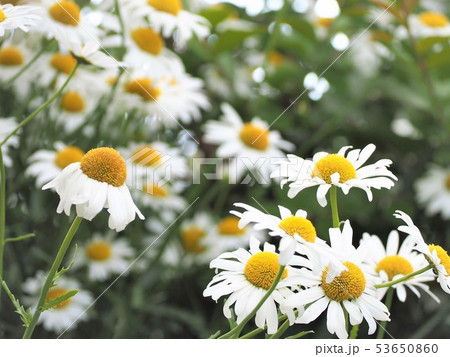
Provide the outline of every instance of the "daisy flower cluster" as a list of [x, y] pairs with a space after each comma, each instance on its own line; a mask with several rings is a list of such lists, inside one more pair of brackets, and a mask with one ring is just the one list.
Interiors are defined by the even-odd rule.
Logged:
[[[385, 158], [371, 164], [366, 163], [375, 150], [375, 145], [370, 144], [361, 150], [344, 147], [336, 153], [319, 152], [310, 161], [288, 154], [286, 159], [279, 162], [279, 167], [272, 176], [282, 178], [281, 187], [289, 183], [288, 197], [293, 198], [300, 194], [302, 190], [317, 186], [317, 201], [322, 206], [327, 205], [326, 194], [331, 193], [333, 224], [326, 237], [319, 238], [314, 224], [308, 217], [307, 212], [301, 209], [294, 212], [279, 205], [279, 215], [273, 215], [246, 204], [236, 202], [235, 207], [243, 209], [230, 212], [239, 218], [239, 227], [252, 226], [255, 231], [265, 231], [278, 241], [278, 248], [266, 242], [262, 251], [259, 247], [260, 243], [254, 236], [250, 236], [250, 250], [241, 249], [223, 253], [211, 261], [210, 267], [216, 270], [216, 274], [204, 291], [204, 296], [217, 300], [227, 296], [222, 313], [230, 320], [236, 315], [235, 327], [219, 338], [239, 338], [243, 328], [254, 317], [255, 326], [270, 335], [280, 337], [291, 324], [310, 324], [326, 311], [326, 330], [340, 338], [348, 338], [350, 333], [355, 337], [362, 322], [367, 321], [369, 336], [379, 329], [378, 336], [384, 336], [392, 302], [392, 295], [395, 290], [399, 301], [406, 302], [407, 288], [419, 298], [423, 291], [436, 301], [441, 302], [426, 283], [437, 280], [444, 292], [449, 293], [449, 255], [441, 246], [425, 243], [421, 233], [407, 214], [397, 210], [395, 216], [406, 223], [390, 233], [385, 247], [382, 240], [376, 235], [364, 233], [358, 244], [354, 244], [355, 239], [350, 220], [340, 221], [338, 217], [336, 193], [337, 188], [347, 195], [352, 187], [357, 187], [365, 191], [369, 200], [373, 200], [372, 189], [392, 188], [396, 178], [388, 168], [393, 163]], [[399, 231], [408, 234], [402, 244], [399, 243]], [[279, 321], [284, 319], [285, 323], [280, 326]]]

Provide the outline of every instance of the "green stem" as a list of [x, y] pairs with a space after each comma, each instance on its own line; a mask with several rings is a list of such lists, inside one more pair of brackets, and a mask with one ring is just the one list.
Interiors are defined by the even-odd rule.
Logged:
[[[389, 311], [390, 310], [392, 303], [394, 292], [394, 288], [390, 287], [388, 288], [385, 304]], [[387, 321], [381, 321], [379, 329], [377, 336], [377, 339], [383, 339], [385, 332], [385, 328], [387, 324]]]
[[290, 324], [289, 319], [287, 319], [280, 327], [277, 332], [276, 332], [269, 337], [269, 339], [279, 339], [285, 331], [289, 328]]
[[276, 277], [271, 286], [267, 291], [263, 297], [258, 303], [252, 311], [244, 318], [242, 322], [233, 329], [227, 333], [218, 338], [222, 339], [232, 338], [236, 337], [239, 338], [239, 335], [243, 328], [257, 312], [272, 293], [275, 289], [278, 283], [281, 279], [283, 273], [285, 269], [285, 266], [281, 266]]
[[49, 42], [48, 41], [46, 45], [45, 43], [42, 47], [31, 60], [20, 69], [15, 75], [10, 78], [5, 82], [0, 85], [4, 86], [7, 86], [11, 84], [18, 78], [29, 68], [34, 64], [45, 51]]
[[419, 275], [431, 269], [432, 269], [432, 265], [429, 265], [419, 270], [404, 276], [400, 278], [393, 281], [390, 281], [385, 283], [374, 285], [375, 288], [379, 288], [390, 287], [394, 285], [407, 280], [414, 276]]
[[79, 65], [79, 63], [77, 63], [63, 84], [54, 94], [51, 98], [50, 98], [32, 113], [25, 119], [7, 136], [5, 138], [1, 143], [0, 141], [0, 146], [2, 146], [15, 134], [38, 114], [57, 98], [62, 92], [72, 78], [76, 71]]
[[249, 339], [255, 336], [264, 331], [265, 330], [261, 328], [257, 328], [242, 336], [238, 339]]
[[122, 43], [121, 44], [122, 50], [125, 50], [125, 28], [123, 19], [121, 15], [121, 11], [120, 7], [119, 2], [118, 0], [114, 0], [115, 8], [116, 12], [119, 22], [121, 30], [121, 39]]
[[[2, 280], [3, 268], [3, 262], [5, 239], [5, 234], [6, 212], [6, 175], [4, 163], [3, 158], [3, 154], [1, 146], [0, 147], [0, 206], [0, 280]], [[1, 301], [1, 295], [2, 291], [0, 288], [0, 303]]]
[[5, 243], [16, 242], [24, 240], [35, 237], [35, 234], [33, 233], [29, 233], [31, 234], [27, 234], [12, 238], [7, 238], [5, 239]]
[[355, 339], [357, 338], [359, 329], [359, 325], [357, 324], [358, 325], [354, 325], [351, 330], [350, 334], [349, 339]]
[[73, 222], [66, 235], [52, 265], [41, 292], [37, 306], [29, 326], [26, 329], [23, 336], [24, 339], [30, 339], [40, 316], [43, 307], [46, 301], [47, 294], [49, 290], [52, 286], [54, 281], [54, 278], [57, 272], [74, 236], [77, 231], [80, 224], [83, 218], [77, 216]]
[[333, 228], [339, 228], [340, 224], [338, 209], [337, 200], [337, 187], [333, 185], [332, 185], [330, 189], [330, 196], [331, 206], [332, 216]]
[[265, 49], [265, 62], [267, 63], [268, 56], [271, 51], [275, 49], [277, 42], [278, 39], [281, 31], [280, 30], [281, 24], [285, 15], [286, 14], [290, 7], [290, 0], [284, 0], [284, 2], [283, 6], [277, 13], [275, 17], [274, 24], [274, 25]]

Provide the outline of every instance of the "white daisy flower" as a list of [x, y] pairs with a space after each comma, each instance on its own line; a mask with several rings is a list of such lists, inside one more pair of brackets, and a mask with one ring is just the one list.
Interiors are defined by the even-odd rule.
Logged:
[[174, 74], [172, 77], [164, 76], [157, 79], [147, 75], [144, 71], [136, 71], [124, 84], [116, 105], [121, 110], [129, 110], [139, 108], [140, 113], [144, 114], [149, 117], [153, 117], [159, 120], [165, 126], [171, 128], [178, 128], [182, 125], [178, 122], [189, 123], [193, 120], [197, 120], [201, 119], [201, 109], [207, 110], [210, 106], [209, 101], [203, 90], [203, 81], [181, 72]]
[[165, 37], [169, 37], [174, 33], [174, 39], [178, 44], [183, 45], [195, 34], [198, 38], [203, 39], [207, 37], [210, 32], [209, 28], [210, 24], [205, 18], [182, 9], [184, 8], [181, 0], [124, 0], [124, 11], [130, 11], [132, 15], [142, 19], [148, 19], [157, 32], [161, 33]]
[[419, 14], [412, 14], [408, 17], [409, 21], [409, 25], [412, 33], [414, 37], [450, 37], [450, 22], [448, 18], [445, 14], [437, 12], [430, 11], [426, 11]]
[[131, 143], [125, 148], [119, 148], [119, 151], [124, 158], [126, 158], [127, 168], [129, 174], [127, 183], [131, 186], [138, 187], [140, 190], [144, 185], [151, 184], [161, 184], [167, 182], [172, 182], [177, 179], [184, 179], [189, 176], [190, 172], [187, 160], [181, 153], [180, 148], [172, 147], [165, 143], [160, 141], [155, 141], [150, 143], [136, 142]]
[[403, 220], [406, 224], [399, 227], [398, 230], [408, 234], [412, 236], [416, 243], [415, 249], [424, 254], [424, 255], [428, 262], [432, 265], [434, 273], [441, 287], [446, 293], [450, 294], [450, 257], [445, 249], [438, 245], [431, 244], [427, 245], [420, 231], [417, 226], [415, 226], [409, 215], [399, 210], [398, 209], [394, 215], [395, 217]]
[[174, 221], [179, 213], [183, 211], [188, 206], [186, 200], [175, 191], [169, 184], [159, 185], [155, 183], [148, 184], [143, 184], [142, 191], [136, 190], [132, 193], [134, 197], [142, 206], [151, 208], [155, 212], [159, 214], [162, 221], [166, 223], [170, 223]]
[[441, 167], [434, 165], [426, 173], [426, 174], [415, 183], [416, 198], [421, 205], [425, 207], [427, 214], [432, 215], [440, 213], [444, 219], [450, 220], [450, 169]]
[[44, 8], [42, 20], [35, 29], [40, 32], [45, 34], [49, 38], [55, 38], [59, 42], [66, 43], [67, 39], [74, 40], [82, 40], [86, 41], [93, 38], [98, 39], [99, 30], [88, 20], [78, 4], [71, 0], [42, 0], [38, 3]]
[[[250, 240], [250, 247], [249, 251], [241, 248], [233, 252], [224, 253], [210, 262], [210, 268], [221, 270], [211, 281], [203, 293], [205, 297], [210, 296], [215, 301], [224, 296], [228, 296], [223, 308], [224, 316], [230, 319], [232, 315], [230, 307], [234, 305], [234, 311], [236, 315], [238, 325], [253, 310], [266, 293], [273, 283], [280, 269], [275, 246], [265, 243], [262, 251], [260, 247], [260, 242], [254, 236]], [[295, 315], [292, 309], [285, 306], [285, 299], [295, 294], [288, 287], [297, 287], [299, 283], [297, 278], [299, 270], [288, 264], [282, 274], [281, 279], [272, 293], [257, 312], [255, 318], [256, 326], [263, 329], [267, 326], [267, 334], [274, 334], [278, 329], [278, 308], [282, 314], [287, 315], [291, 324], [295, 321]], [[295, 266], [297, 257], [292, 257], [291, 264]]]
[[[363, 261], [369, 265], [372, 270], [372, 274], [381, 277], [383, 283], [395, 280], [427, 266], [428, 264], [424, 256], [414, 251], [415, 245], [415, 240], [410, 236], [406, 238], [399, 248], [399, 235], [397, 230], [392, 230], [388, 237], [386, 249], [378, 236], [364, 233], [360, 245], [365, 246], [367, 251], [370, 252]], [[407, 286], [417, 297], [421, 297], [418, 288], [420, 288], [438, 302], [439, 300], [429, 289], [425, 282], [434, 280], [434, 275], [430, 270], [424, 273], [413, 277], [405, 281], [392, 286], [395, 290], [399, 301], [405, 302], [407, 294], [406, 288]], [[381, 300], [389, 288], [377, 288], [379, 299]]]
[[83, 246], [74, 263], [74, 267], [78, 267], [87, 266], [89, 279], [93, 281], [104, 281], [116, 274], [121, 274], [125, 272], [129, 266], [131, 259], [135, 253], [133, 249], [129, 245], [125, 239], [117, 239], [112, 237], [111, 235], [105, 238], [101, 235], [95, 234], [92, 239]]
[[[323, 256], [329, 256], [329, 260], [333, 262], [328, 279], [331, 280], [345, 268], [337, 261], [333, 259], [329, 251], [329, 246], [323, 240], [318, 237], [314, 226], [310, 220], [306, 218], [307, 212], [300, 209], [293, 214], [290, 210], [282, 206], [278, 206], [280, 213], [280, 217], [265, 213], [251, 206], [241, 203], [234, 203], [235, 206], [243, 208], [245, 212], [231, 211], [229, 212], [241, 218], [238, 227], [242, 228], [250, 223], [254, 224], [252, 229], [259, 230], [267, 230], [270, 236], [276, 236], [282, 238], [279, 245], [280, 253], [280, 264], [287, 264], [296, 251], [307, 256], [311, 259], [315, 259], [317, 254]], [[309, 266], [309, 263], [305, 260], [304, 266]]]
[[28, 160], [29, 165], [25, 172], [25, 174], [36, 178], [36, 186], [40, 188], [45, 184], [57, 177], [61, 172], [65, 168], [69, 165], [76, 162], [80, 162], [84, 155], [84, 152], [79, 148], [75, 146], [68, 146], [60, 142], [54, 144], [56, 150], [39, 150], [30, 156]]
[[[6, 81], [18, 73], [31, 59], [33, 55], [29, 49], [22, 44], [10, 41], [6, 41], [0, 49], [0, 81]], [[32, 79], [29, 76], [28, 80]], [[26, 72], [29, 73], [29, 70]]]
[[289, 183], [288, 198], [294, 198], [299, 192], [308, 187], [319, 186], [317, 192], [317, 200], [322, 207], [327, 205], [326, 195], [328, 191], [333, 185], [341, 188], [346, 195], [353, 186], [362, 189], [366, 192], [369, 201], [372, 201], [373, 195], [370, 188], [380, 189], [383, 188], [390, 188], [394, 186], [394, 180], [398, 179], [387, 169], [393, 162], [387, 159], [382, 159], [373, 164], [363, 166], [376, 148], [374, 144], [370, 144], [361, 150], [357, 149], [346, 152], [352, 146], [346, 146], [340, 149], [337, 154], [330, 154], [326, 152], [320, 152], [315, 154], [312, 160], [306, 160], [294, 155], [288, 155], [287, 160], [279, 161], [280, 167], [270, 176], [284, 178], [281, 182], [281, 188], [284, 184]]
[[[17, 126], [15, 118], [12, 117], [8, 118], [0, 118], [0, 142], [4, 140]], [[12, 166], [12, 161], [8, 154], [8, 150], [12, 147], [17, 147], [19, 143], [19, 139], [17, 135], [13, 135], [2, 147], [3, 159], [5, 167], [9, 167]]]
[[230, 164], [236, 171], [236, 178], [240, 178], [248, 170], [253, 171], [263, 183], [268, 183], [271, 170], [273, 169], [271, 160], [283, 157], [285, 153], [280, 149], [291, 151], [296, 147], [293, 144], [282, 139], [278, 131], [269, 131], [267, 123], [258, 118], [254, 118], [251, 122], [244, 123], [238, 113], [228, 103], [223, 103], [221, 107], [223, 114], [220, 118], [220, 121], [207, 121], [205, 129], [204, 141], [210, 144], [219, 145], [216, 153], [217, 157], [232, 158]]
[[352, 244], [352, 231], [349, 221], [345, 221], [342, 233], [339, 228], [330, 228], [330, 238], [332, 250], [345, 266], [347, 270], [334, 278], [331, 282], [326, 282], [330, 263], [325, 255], [318, 260], [311, 261], [312, 265], [312, 271], [303, 270], [301, 275], [304, 280], [302, 286], [306, 289], [296, 292], [293, 296], [286, 298], [286, 304], [291, 307], [302, 307], [306, 306], [305, 311], [295, 322], [307, 324], [315, 320], [321, 313], [327, 309], [327, 328], [330, 333], [335, 334], [340, 338], [348, 338], [344, 310], [348, 312], [350, 325], [356, 325], [361, 324], [362, 320], [366, 320], [369, 326], [369, 334], [373, 334], [376, 329], [376, 321], [389, 321], [389, 312], [386, 306], [377, 299], [374, 285], [379, 281], [367, 272], [363, 263], [366, 253], [362, 247], [355, 249]]
[[16, 29], [20, 29], [25, 32], [29, 32], [29, 27], [35, 26], [41, 18], [41, 8], [33, 6], [15, 6], [11, 4], [0, 4], [0, 36], [4, 36], [6, 31], [12, 31]]
[[[125, 44], [127, 50], [123, 61], [132, 68], [143, 68], [149, 75], [157, 77], [167, 75], [184, 68], [182, 63], [177, 55], [165, 47], [164, 40], [160, 34], [146, 24], [138, 25], [140, 24], [126, 24], [125, 29]], [[105, 46], [122, 46], [122, 35], [114, 35], [102, 41]]]
[[[47, 294], [47, 302], [65, 294], [72, 290], [78, 289], [77, 294], [50, 309], [43, 312], [40, 316], [38, 323], [42, 323], [45, 329], [51, 331], [58, 333], [74, 328], [79, 322], [87, 320], [89, 315], [85, 311], [88, 306], [94, 301], [91, 293], [85, 290], [80, 289], [80, 284], [73, 279], [62, 277], [57, 281], [57, 285], [51, 288]], [[29, 278], [24, 282], [22, 287], [24, 292], [31, 296], [23, 300], [28, 301], [29, 305], [36, 306], [40, 293], [46, 277], [44, 272], [40, 271], [35, 277]]]
[[107, 208], [110, 215], [108, 224], [110, 228], [119, 231], [125, 229], [126, 225], [135, 219], [136, 213], [140, 219], [145, 219], [134, 203], [125, 182], [127, 177], [126, 164], [118, 152], [111, 148], [104, 147], [91, 150], [84, 155], [80, 163], [73, 163], [69, 165], [53, 180], [44, 186], [43, 190], [54, 188], [60, 197], [60, 202], [57, 209], [58, 214], [64, 212], [69, 215], [73, 204], [76, 208], [77, 215], [91, 221], [103, 208]]

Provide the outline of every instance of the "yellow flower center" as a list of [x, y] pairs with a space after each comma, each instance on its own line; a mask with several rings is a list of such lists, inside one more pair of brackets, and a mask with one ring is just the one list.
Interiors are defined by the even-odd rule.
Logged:
[[57, 166], [62, 169], [75, 162], [80, 162], [84, 156], [84, 152], [77, 147], [73, 146], [69, 146], [57, 152], [54, 161]]
[[429, 27], [446, 27], [449, 21], [447, 17], [443, 14], [435, 12], [430, 11], [426, 11], [419, 14], [419, 21], [425, 25]]
[[[274, 253], [270, 252], [259, 252], [248, 259], [248, 260], [245, 266], [244, 273], [248, 281], [255, 286], [267, 290], [271, 287], [280, 269], [280, 266], [278, 262], [278, 255]], [[281, 279], [285, 279], [288, 275], [287, 269], [285, 269], [282, 274]]]
[[163, 198], [168, 197], [169, 193], [164, 187], [159, 186], [156, 184], [147, 184], [143, 186], [143, 191], [148, 194], [154, 196]]
[[183, 230], [181, 233], [182, 240], [184, 248], [187, 252], [194, 253], [199, 253], [203, 252], [207, 247], [201, 244], [201, 240], [206, 236], [206, 232], [203, 229], [193, 226]]
[[80, 19], [81, 12], [79, 7], [75, 2], [70, 1], [62, 0], [64, 1], [55, 2], [49, 9], [49, 14], [54, 20], [69, 26], [78, 26]]
[[119, 153], [114, 149], [106, 147], [92, 149], [83, 156], [81, 163], [81, 168], [84, 174], [85, 174], [92, 179], [101, 182], [105, 182], [113, 186], [117, 187], [121, 186], [125, 183], [127, 174], [126, 166], [125, 162]]
[[322, 288], [324, 291], [325, 295], [331, 299], [339, 302], [343, 300], [351, 299], [360, 297], [364, 292], [366, 284], [366, 280], [361, 268], [350, 262], [345, 262], [344, 264], [348, 269], [347, 271], [343, 271], [337, 278], [336, 276], [330, 284], [326, 283], [326, 277], [328, 273], [328, 266], [324, 269], [322, 276]]
[[316, 19], [317, 26], [318, 25], [325, 28], [330, 28], [333, 22], [333, 18], [322, 18], [320, 17]]
[[55, 53], [52, 57], [50, 63], [50, 64], [53, 68], [59, 72], [64, 73], [68, 75], [71, 73], [77, 62], [75, 58], [70, 54], [65, 54]]
[[97, 261], [103, 261], [107, 260], [111, 257], [112, 253], [110, 244], [106, 242], [98, 241], [94, 242], [93, 242], [86, 246], [85, 251], [86, 255], [91, 259]]
[[448, 174], [446, 180], [445, 185], [448, 190], [450, 190], [450, 174]]
[[18, 66], [23, 64], [24, 62], [24, 56], [22, 52], [19, 48], [12, 46], [8, 46], [10, 47], [5, 47], [1, 49], [0, 50], [0, 64], [6, 66]]
[[267, 58], [270, 64], [271, 64], [276, 67], [281, 65], [284, 63], [284, 59], [283, 55], [276, 51], [270, 51], [268, 54]]
[[397, 275], [400, 274], [406, 275], [413, 272], [413, 268], [410, 262], [405, 258], [398, 255], [394, 255], [392, 256], [388, 256], [379, 261], [376, 267], [377, 272], [383, 271], [388, 275], [388, 279], [391, 280]]
[[163, 12], [169, 13], [175, 16], [177, 16], [179, 12], [183, 8], [181, 0], [147, 0], [148, 4], [157, 10]]
[[83, 98], [78, 92], [74, 91], [68, 91], [63, 94], [61, 101], [61, 107], [62, 109], [70, 112], [77, 113], [82, 112], [85, 108], [85, 102]]
[[148, 145], [144, 145], [133, 152], [132, 158], [133, 162], [142, 166], [149, 167], [154, 166], [152, 167], [157, 167], [161, 163], [162, 155], [159, 151]]
[[158, 98], [161, 93], [160, 89], [156, 86], [152, 86], [152, 78], [137, 78], [132, 80], [125, 85], [125, 90], [127, 93], [136, 94], [140, 96], [143, 100], [148, 101], [154, 101]]
[[263, 151], [267, 149], [269, 145], [269, 134], [267, 130], [263, 128], [250, 123], [245, 123], [240, 132], [239, 136], [242, 142], [248, 147], [258, 150]]
[[[436, 251], [437, 256], [440, 260], [440, 262], [444, 267], [446, 271], [447, 275], [445, 276], [450, 276], [450, 258], [446, 250], [441, 247], [442, 246], [436, 245], [431, 244], [428, 246], [431, 253], [435, 252]], [[442, 272], [440, 271], [440, 273], [444, 273]]]
[[331, 176], [335, 173], [339, 173], [340, 177], [339, 183], [343, 183], [351, 179], [356, 179], [356, 171], [353, 165], [349, 160], [344, 157], [337, 154], [329, 154], [318, 161], [315, 165], [312, 172], [312, 177], [318, 177], [325, 181], [326, 183], [331, 184]]
[[163, 49], [164, 45], [164, 42], [161, 36], [151, 28], [143, 27], [139, 27], [131, 32], [131, 36], [134, 41], [140, 49], [151, 54], [155, 55], [159, 55]]
[[[69, 291], [63, 288], [55, 287], [49, 290], [46, 296], [46, 302], [48, 302], [65, 294]], [[65, 307], [70, 304], [71, 300], [70, 298], [60, 303], [55, 305], [53, 308], [60, 309]]]
[[4, 21], [7, 18], [5, 13], [4, 13], [2, 9], [0, 9], [0, 23]]
[[280, 222], [279, 227], [285, 231], [285, 232], [291, 236], [294, 236], [294, 234], [297, 234], [307, 241], [313, 243], [314, 243], [317, 235], [315, 228], [311, 222], [312, 221], [302, 217], [292, 216], [284, 219]]
[[246, 229], [245, 227], [242, 229], [238, 227], [239, 219], [239, 218], [230, 216], [223, 219], [219, 222], [218, 226], [218, 230], [220, 234], [225, 235], [241, 235], [245, 233]]

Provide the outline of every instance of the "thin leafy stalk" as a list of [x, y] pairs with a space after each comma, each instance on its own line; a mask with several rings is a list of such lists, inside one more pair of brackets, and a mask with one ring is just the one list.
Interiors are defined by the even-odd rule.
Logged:
[[[6, 210], [6, 174], [3, 157], [3, 152], [1, 146], [0, 147], [0, 206], [0, 280], [2, 280], [3, 268], [3, 262], [5, 239]], [[0, 288], [0, 302], [1, 300], [1, 295], [2, 291]]]
[[[387, 291], [386, 300], [385, 299], [385, 304], [388, 310], [390, 310], [392, 303], [394, 292], [394, 288], [390, 287], [389, 287]], [[387, 324], [387, 321], [381, 321], [377, 336], [377, 339], [383, 339], [385, 332], [385, 328]]]
[[379, 288], [390, 287], [399, 283], [407, 280], [414, 276], [419, 275], [431, 269], [433, 267], [430, 265], [427, 266], [419, 270], [412, 273], [406, 275], [398, 279], [384, 283], [380, 284], [374, 285], [375, 288]]
[[331, 204], [332, 216], [333, 228], [339, 228], [340, 224], [338, 209], [337, 200], [337, 187], [333, 185], [332, 185], [330, 189], [330, 198]]

